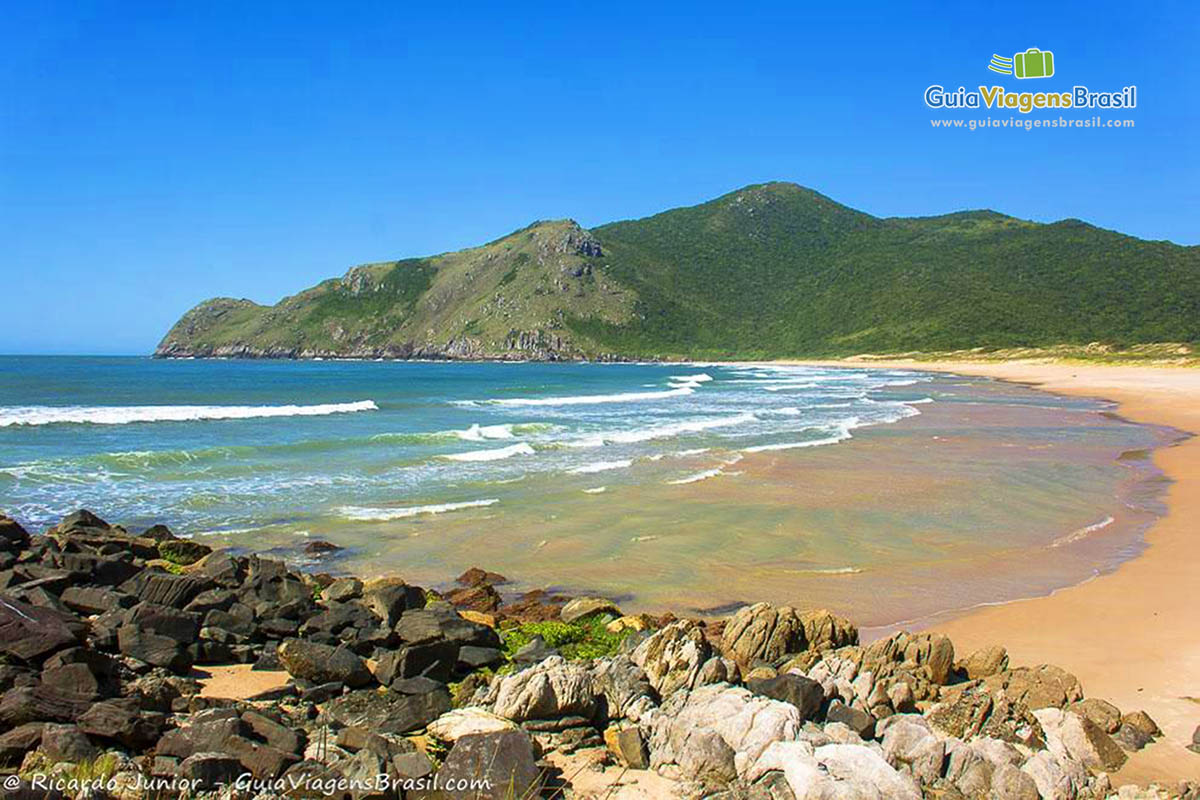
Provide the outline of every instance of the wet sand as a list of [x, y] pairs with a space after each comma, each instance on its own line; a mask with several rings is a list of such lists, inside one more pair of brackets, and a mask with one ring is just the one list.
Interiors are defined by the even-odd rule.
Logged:
[[[996, 643], [1006, 646], [1014, 664], [1054, 663], [1076, 673], [1088, 695], [1114, 701], [1123, 711], [1146, 710], [1166, 733], [1163, 741], [1135, 755], [1114, 779], [1114, 784], [1200, 778], [1200, 755], [1185, 750], [1200, 720], [1200, 606], [1197, 600], [1200, 568], [1200, 436], [1156, 451], [1154, 461], [1174, 482], [1167, 491], [1168, 514], [1148, 529], [1144, 553], [1108, 574], [1048, 596], [979, 609], [932, 627], [952, 637], [959, 653]], [[1025, 362], [875, 362], [871, 364], [907, 367], [1028, 383], [1056, 393], [1103, 398], [1118, 402], [1120, 413], [1128, 419], [1200, 433], [1200, 370], [1170, 367], [1084, 365]]]

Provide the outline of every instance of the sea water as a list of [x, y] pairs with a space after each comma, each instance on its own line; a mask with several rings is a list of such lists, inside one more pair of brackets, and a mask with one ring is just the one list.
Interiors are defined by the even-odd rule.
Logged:
[[515, 587], [556, 585], [615, 594], [634, 607], [704, 610], [760, 599], [832, 606], [879, 623], [1054, 589], [1115, 565], [1136, 552], [1139, 532], [1154, 519], [1161, 487], [1148, 450], [1170, 440], [1169, 432], [1123, 422], [1103, 402], [1059, 397], [1008, 384], [905, 370], [768, 365], [214, 361], [124, 358], [0, 357], [0, 509], [36, 531], [81, 506], [134, 530], [157, 522], [202, 541], [299, 560], [305, 543], [320, 537], [345, 549], [309, 568], [400, 575], [434, 585], [473, 565], [509, 572]]

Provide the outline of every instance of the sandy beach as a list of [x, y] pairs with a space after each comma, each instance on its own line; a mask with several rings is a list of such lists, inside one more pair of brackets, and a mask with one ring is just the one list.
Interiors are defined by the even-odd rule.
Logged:
[[[1163, 741], [1133, 756], [1114, 780], [1115, 784], [1170, 779], [1200, 779], [1200, 756], [1185, 749], [1200, 721], [1200, 618], [1197, 614], [1195, 591], [1200, 573], [1200, 538], [1196, 537], [1200, 508], [1200, 440], [1198, 436], [1156, 452], [1155, 461], [1173, 482], [1167, 493], [1168, 514], [1148, 530], [1146, 551], [1113, 572], [1047, 596], [984, 608], [935, 624], [936, 629], [951, 636], [961, 655], [988, 644], [1004, 644], [1014, 664], [1056, 663], [1077, 675], [1089, 696], [1107, 699], [1126, 711], [1145, 709], [1166, 733]], [[1166, 425], [1193, 433], [1200, 432], [1200, 369], [1031, 362], [959, 362], [871, 361], [871, 365], [916, 368], [1027, 383], [1050, 392], [1103, 398], [1119, 403], [1119, 413], [1133, 421]], [[807, 363], [862, 365], [861, 361]]]

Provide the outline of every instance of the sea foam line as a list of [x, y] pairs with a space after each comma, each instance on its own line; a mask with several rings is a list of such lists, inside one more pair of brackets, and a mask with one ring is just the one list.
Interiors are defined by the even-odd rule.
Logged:
[[1088, 525], [1056, 540], [1051, 543], [1050, 547], [1055, 548], [1076, 542], [1085, 538], [1091, 534], [1107, 527], [1116, 521], [1112, 515], [1106, 517], [1098, 522]]
[[346, 506], [339, 509], [339, 514], [348, 519], [362, 521], [382, 521], [414, 517], [420, 515], [434, 515], [468, 508], [487, 507], [499, 502], [498, 498], [396, 508], [377, 508]]
[[271, 417], [316, 416], [378, 410], [376, 403], [372, 399], [353, 402], [309, 405], [246, 406], [181, 405], [177, 406], [50, 406], [0, 407], [0, 427], [19, 425], [33, 426], [65, 423], [111, 425], [151, 422], [245, 419]]
[[446, 459], [463, 462], [478, 462], [500, 460], [517, 455], [531, 455], [536, 452], [533, 447], [525, 443], [519, 443], [508, 447], [498, 449], [470, 451], [462, 453], [446, 454], [440, 456]]
[[570, 474], [592, 474], [605, 471], [626, 468], [632, 465], [632, 459], [619, 460], [596, 462], [580, 466], [569, 470]]
[[639, 443], [661, 438], [668, 438], [688, 433], [695, 433], [716, 428], [735, 426], [757, 421], [757, 416], [753, 413], [748, 412], [726, 417], [687, 421], [667, 424], [634, 430], [602, 433], [566, 443], [571, 446], [585, 448], [602, 446], [609, 443], [617, 443], [626, 444]]

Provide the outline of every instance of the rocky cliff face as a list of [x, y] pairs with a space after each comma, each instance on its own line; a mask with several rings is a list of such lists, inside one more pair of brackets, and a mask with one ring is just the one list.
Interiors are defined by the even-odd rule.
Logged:
[[154, 355], [161, 357], [428, 359], [510, 359], [514, 360], [611, 359], [615, 357], [572, 328], [572, 321], [589, 319], [616, 325], [630, 318], [635, 295], [605, 275], [604, 252], [598, 240], [572, 220], [540, 222], [482, 247], [430, 258], [363, 265], [270, 307], [228, 297], [205, 301], [185, 314], [160, 343]]

